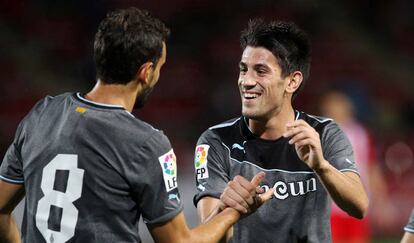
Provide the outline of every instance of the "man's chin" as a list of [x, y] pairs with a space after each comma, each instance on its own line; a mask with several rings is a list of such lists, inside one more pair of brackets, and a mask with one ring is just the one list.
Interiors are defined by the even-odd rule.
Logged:
[[255, 112], [242, 109], [242, 115], [247, 118], [252, 119], [253, 119], [257, 118], [257, 114], [255, 114]]
[[247, 118], [251, 120], [255, 120], [259, 121], [267, 119], [266, 118], [265, 114], [260, 114], [259, 112], [255, 112], [251, 110], [243, 110], [242, 108], [242, 115]]

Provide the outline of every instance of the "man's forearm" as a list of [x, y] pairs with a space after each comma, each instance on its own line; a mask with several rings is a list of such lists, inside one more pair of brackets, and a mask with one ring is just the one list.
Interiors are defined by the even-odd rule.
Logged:
[[335, 168], [329, 163], [324, 163], [324, 166], [315, 170], [320, 179], [332, 198], [339, 207], [345, 211], [350, 215], [357, 218], [362, 218], [366, 215], [368, 208], [368, 198], [362, 185], [358, 175], [352, 172], [346, 172], [344, 173], [339, 171]]
[[197, 236], [196, 242], [218, 242], [223, 236], [240, 217], [240, 214], [235, 210], [230, 208], [226, 208], [220, 212], [213, 217], [207, 222], [191, 230], [193, 235]]
[[1, 214], [0, 212], [0, 242], [3, 243], [20, 243], [21, 241], [20, 233], [19, 231], [16, 223], [13, 216], [9, 214]]
[[[200, 223], [205, 224], [207, 223], [212, 219], [218, 214], [223, 211], [223, 205], [220, 201], [219, 205], [211, 211], [209, 215]], [[230, 227], [229, 228], [226, 233], [224, 237], [223, 236], [219, 242], [220, 243], [224, 243], [229, 242], [232, 237], [233, 233], [232, 229], [234, 228]]]
[[[221, 212], [225, 209], [225, 207], [221, 200], [217, 199], [218, 198], [205, 197], [198, 203], [197, 208], [200, 219], [202, 224], [206, 224], [207, 223], [215, 217]], [[222, 243], [228, 242], [232, 237], [233, 233], [232, 228], [231, 226], [225, 235], [219, 242]]]
[[210, 211], [208, 215], [201, 219], [201, 223], [204, 224], [208, 222], [212, 219], [218, 214], [225, 208], [221, 202], [217, 202], [219, 203]]

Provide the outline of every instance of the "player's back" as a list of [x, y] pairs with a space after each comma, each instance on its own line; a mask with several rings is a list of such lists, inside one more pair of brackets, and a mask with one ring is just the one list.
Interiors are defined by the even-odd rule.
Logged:
[[26, 194], [26, 204], [25, 217], [22, 228], [23, 240], [27, 242], [136, 242], [140, 241], [137, 230], [137, 225], [141, 212], [140, 208], [154, 202], [143, 202], [141, 196], [151, 182], [147, 181], [147, 177], [160, 177], [160, 175], [152, 175], [146, 169], [154, 164], [147, 161], [145, 151], [149, 147], [160, 146], [157, 148], [165, 153], [170, 149], [169, 142], [162, 133], [136, 118], [120, 106], [111, 106], [94, 103], [84, 99], [78, 94], [67, 93], [56, 97], [48, 97], [39, 102], [26, 117], [20, 125], [13, 145], [22, 164]]

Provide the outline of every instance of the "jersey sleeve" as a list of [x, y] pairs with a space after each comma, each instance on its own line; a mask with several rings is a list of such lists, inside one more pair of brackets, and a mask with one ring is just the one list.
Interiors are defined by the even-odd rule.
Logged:
[[202, 197], [209, 196], [219, 198], [230, 179], [228, 166], [225, 158], [229, 156], [227, 152], [220, 141], [219, 137], [210, 130], [206, 130], [200, 137], [197, 143], [194, 160], [196, 181], [197, 191], [194, 197], [194, 203], [196, 206], [198, 202]]
[[54, 97], [48, 96], [43, 99], [39, 100], [33, 107], [30, 111], [23, 119], [16, 130], [15, 136], [13, 142], [9, 147], [4, 157], [0, 167], [0, 179], [11, 183], [20, 184], [24, 184], [23, 159], [22, 152], [22, 148], [25, 141], [26, 131], [34, 130], [30, 127], [37, 123], [38, 114], [46, 107], [47, 101]]
[[139, 207], [145, 223], [150, 224], [163, 223], [169, 221], [182, 211], [183, 207], [181, 201], [178, 189], [177, 180], [177, 170], [176, 157], [168, 139], [162, 132], [157, 131], [141, 146], [137, 152], [137, 161], [132, 162], [132, 167], [128, 173], [128, 177], [133, 189], [133, 196]]
[[408, 224], [404, 227], [404, 229], [406, 232], [413, 233], [414, 235], [414, 209], [413, 209], [410, 217], [409, 220]]
[[359, 174], [355, 162], [353, 149], [351, 144], [349, 140], [345, 134], [335, 122], [330, 122], [325, 128], [321, 136], [322, 147], [325, 159], [331, 163], [334, 167], [343, 172], [346, 171], [351, 171]]
[[22, 122], [18, 127], [13, 143], [9, 147], [3, 159], [2, 163], [0, 167], [0, 179], [10, 183], [19, 184], [23, 184], [24, 182], [23, 167], [21, 155], [20, 151], [22, 136], [21, 137], [22, 131]]

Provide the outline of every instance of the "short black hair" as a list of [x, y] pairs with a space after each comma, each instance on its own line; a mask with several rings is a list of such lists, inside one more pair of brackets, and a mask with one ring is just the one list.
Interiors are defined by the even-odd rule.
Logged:
[[257, 47], [263, 47], [272, 52], [277, 59], [282, 71], [282, 77], [285, 77], [297, 70], [301, 71], [303, 75], [303, 82], [293, 95], [293, 99], [302, 88], [309, 75], [310, 70], [311, 52], [310, 42], [305, 32], [295, 25], [295, 23], [278, 21], [266, 22], [261, 19], [254, 19], [249, 21], [248, 26], [245, 30], [242, 31], [240, 39], [241, 46], [243, 50], [248, 46]]
[[105, 19], [102, 20], [95, 35], [94, 48], [94, 57], [96, 68], [97, 78], [106, 83], [113, 84], [125, 84], [131, 81], [142, 64], [149, 61], [157, 63], [162, 54], [163, 43], [168, 38], [170, 31], [159, 19], [153, 17], [148, 11], [139, 9], [134, 7], [131, 7], [126, 9], [118, 10], [108, 13]]

